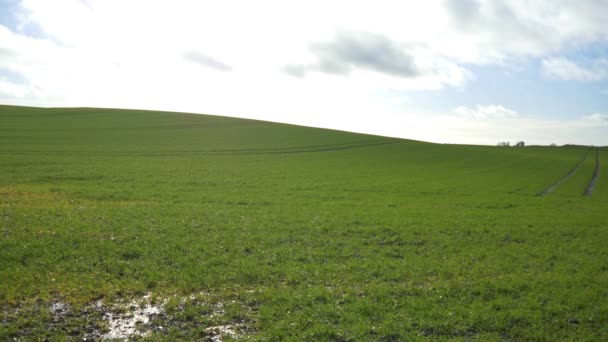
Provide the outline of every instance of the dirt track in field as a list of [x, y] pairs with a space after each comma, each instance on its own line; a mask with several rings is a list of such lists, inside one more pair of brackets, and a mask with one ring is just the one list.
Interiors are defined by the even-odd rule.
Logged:
[[587, 196], [591, 196], [598, 179], [599, 179], [599, 171], [600, 167], [599, 154], [599, 148], [596, 152], [595, 163], [595, 167], [593, 175], [591, 180], [587, 187], [585, 188], [584, 195]]
[[261, 154], [265, 155], [276, 154], [290, 154], [338, 151], [402, 143], [402, 140], [377, 140], [375, 141], [363, 141], [346, 143], [306, 146], [301, 146], [278, 148], [244, 149], [228, 149], [206, 150], [178, 150], [156, 151], [92, 151], [88, 150], [76, 151], [46, 150], [4, 150], [0, 152], [9, 153], [30, 153], [35, 154], [40, 153], [51, 154], [55, 155], [60, 154], [96, 156], [148, 156], [152, 157], [175, 156], [206, 155], [250, 155]]
[[536, 195], [540, 196], [544, 196], [550, 193], [555, 190], [558, 186], [567, 180], [574, 175], [579, 168], [586, 159], [588, 155], [588, 151], [580, 162], [579, 161], [571, 171], [563, 177], [552, 184], [544, 190]]

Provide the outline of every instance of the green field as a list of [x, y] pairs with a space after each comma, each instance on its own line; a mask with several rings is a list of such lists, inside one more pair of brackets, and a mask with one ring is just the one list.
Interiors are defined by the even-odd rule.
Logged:
[[[277, 340], [571, 340], [608, 340], [608, 149], [599, 149], [600, 175], [591, 197], [582, 195], [593, 174], [596, 150], [560, 147], [504, 147], [444, 145], [233, 118], [160, 112], [81, 108], [48, 109], [0, 106], [0, 340], [79, 340], [104, 336], [110, 328], [104, 312], [125, 313], [131, 300], [155, 304], [163, 311], [136, 325], [145, 335], [132, 334], [131, 339], [168, 340], [203, 340], [207, 338]], [[537, 195], [567, 174], [588, 153], [587, 157], [575, 174], [546, 196]]]

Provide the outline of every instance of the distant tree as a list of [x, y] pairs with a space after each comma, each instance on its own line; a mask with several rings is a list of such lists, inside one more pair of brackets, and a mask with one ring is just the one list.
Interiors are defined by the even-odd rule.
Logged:
[[551, 143], [550, 146], [553, 147], [558, 146], [554, 143]]
[[502, 142], [498, 142], [497, 145], [498, 146], [502, 147], [506, 147], [510, 146], [510, 142], [506, 141], [500, 141]]
[[517, 147], [523, 147], [525, 146], [525, 142], [523, 141], [519, 141], [514, 145]]

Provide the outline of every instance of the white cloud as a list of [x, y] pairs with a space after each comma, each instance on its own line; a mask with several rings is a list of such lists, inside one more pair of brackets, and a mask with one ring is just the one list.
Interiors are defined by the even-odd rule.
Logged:
[[513, 0], [509, 1], [491, 0], [444, 0], [448, 15], [448, 22], [455, 32], [446, 34], [442, 47], [450, 49], [449, 51], [442, 50], [447, 54], [460, 57], [463, 61], [477, 63], [496, 63], [505, 62], [514, 57], [541, 56], [560, 50], [574, 43], [578, 44], [606, 38], [608, 33], [605, 29], [606, 13], [608, 13], [608, 2], [604, 0], [583, 0], [575, 2], [567, 0], [541, 1]]
[[7, 96], [10, 98], [12, 97], [21, 98], [25, 97], [28, 92], [28, 88], [25, 86], [0, 79], [0, 98], [2, 98], [2, 95]]
[[584, 119], [589, 120], [589, 121], [601, 124], [608, 125], [608, 114], [598, 113], [594, 113], [584, 117]]
[[486, 106], [478, 105], [474, 108], [463, 106], [459, 106], [453, 111], [463, 118], [478, 119], [502, 119], [515, 118], [519, 116], [519, 115], [516, 111], [506, 108], [501, 105], [490, 105]]
[[341, 31], [331, 41], [311, 43], [308, 48], [316, 60], [308, 64], [287, 64], [282, 69], [284, 73], [295, 77], [302, 78], [311, 72], [321, 72], [326, 74], [342, 76], [375, 73], [376, 77], [385, 87], [391, 84], [395, 87], [405, 89], [438, 89], [448, 86], [460, 86], [473, 77], [469, 71], [448, 59], [437, 54], [427, 46], [416, 44], [397, 43], [384, 35], [366, 32]]
[[[60, 0], [51, 2], [43, 0], [23, 0], [22, 22], [38, 24], [46, 34], [69, 47], [85, 48], [121, 59], [130, 56], [145, 57], [153, 61], [164, 55], [189, 51], [204, 51], [223, 63], [239, 70], [268, 67], [278, 71], [286, 64], [306, 64], [314, 60], [315, 51], [310, 51], [310, 46], [328, 43], [341, 31], [359, 32], [362, 37], [382, 36], [392, 52], [404, 51], [418, 64], [430, 57], [433, 69], [449, 63], [502, 63], [513, 57], [544, 54], [556, 50], [577, 39], [596, 39], [608, 36], [604, 29], [604, 22], [596, 13], [608, 8], [604, 1], [584, 1], [580, 4], [564, 1], [555, 6], [542, 3], [519, 0], [507, 2], [490, 0], [476, 1], [427, 1], [423, 4], [399, 1], [381, 1], [366, 4], [347, 1], [311, 1], [304, 4], [288, 4], [281, 1], [261, 1], [254, 4], [240, 1], [207, 2], [191, 1], [164, 2], [146, 1], [91, 0], [86, 2], [75, 0]], [[362, 62], [360, 53], [351, 65], [356, 69], [370, 67], [369, 63]], [[385, 49], [366, 58], [380, 60]], [[379, 70], [398, 65], [392, 61]], [[438, 71], [439, 77], [446, 73]], [[405, 70], [402, 65], [396, 70]]]
[[412, 78], [418, 76], [421, 72], [418, 68], [411, 53], [383, 35], [364, 32], [341, 32], [330, 42], [311, 44], [311, 52], [318, 58], [318, 63], [309, 67], [312, 69], [331, 74], [345, 75], [350, 73], [353, 68], [367, 69], [381, 73], [398, 77]]
[[455, 115], [445, 116], [437, 123], [447, 128], [449, 139], [435, 140], [439, 142], [456, 142], [475, 144], [494, 144], [500, 141], [524, 141], [529, 145], [548, 145], [554, 143], [560, 145], [567, 144], [606, 145], [605, 137], [608, 133], [608, 125], [603, 120], [607, 118], [602, 114], [569, 119], [554, 119], [522, 114], [512, 117], [485, 120], [481, 120], [456, 113]]
[[188, 51], [183, 54], [184, 59], [193, 63], [197, 64], [201, 66], [210, 68], [225, 72], [232, 71], [231, 67], [212, 57], [204, 54], [197, 51]]
[[522, 114], [514, 117], [487, 119], [482, 120], [454, 113], [449, 115], [438, 113], [417, 113], [405, 115], [397, 113], [383, 111], [374, 116], [375, 120], [371, 121], [366, 120], [364, 116], [360, 114], [349, 116], [347, 122], [336, 122], [326, 127], [344, 129], [356, 132], [382, 131], [386, 136], [406, 137], [412, 139], [442, 143], [480, 144], [493, 145], [501, 141], [524, 141], [528, 145], [548, 145], [554, 143], [559, 145], [568, 144], [606, 145], [606, 137], [608, 133], [608, 126], [600, 122], [580, 117], [571, 119], [554, 119]]
[[567, 58], [560, 57], [556, 58], [543, 59], [541, 68], [544, 75], [549, 78], [563, 80], [586, 81], [598, 81], [608, 77], [608, 64], [603, 60], [596, 61], [591, 67], [583, 67], [567, 59]]

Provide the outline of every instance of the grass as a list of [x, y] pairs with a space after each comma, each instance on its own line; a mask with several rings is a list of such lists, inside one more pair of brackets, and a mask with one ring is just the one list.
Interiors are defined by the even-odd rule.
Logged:
[[[0, 323], [0, 338], [68, 338], [86, 335], [84, 320], [96, 319], [101, 330], [106, 325], [100, 317], [78, 315], [55, 322], [47, 307], [56, 300], [68, 303], [74, 312], [83, 312], [99, 298], [111, 304], [150, 293], [165, 305], [170, 320], [168, 328], [145, 337], [152, 340], [199, 339], [207, 335], [206, 328], [220, 324], [241, 325], [243, 338], [267, 340], [408, 340], [425, 339], [604, 340], [608, 339], [608, 247], [608, 183], [605, 172], [608, 150], [600, 151], [600, 178], [592, 197], [581, 196], [593, 172], [594, 158], [588, 158], [575, 175], [546, 197], [535, 195], [569, 172], [587, 151], [579, 148], [536, 147], [516, 148], [443, 145], [248, 120], [200, 115], [103, 109], [48, 109], [0, 106], [0, 307], [5, 317]], [[213, 303], [224, 305], [222, 315], [211, 315]], [[157, 317], [157, 325], [168, 323]]]

